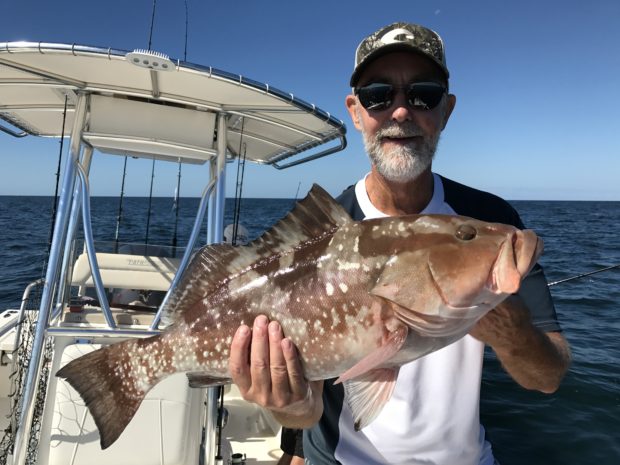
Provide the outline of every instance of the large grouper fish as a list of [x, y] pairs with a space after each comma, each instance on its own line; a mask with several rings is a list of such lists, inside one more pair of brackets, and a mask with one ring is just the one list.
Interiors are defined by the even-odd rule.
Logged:
[[196, 252], [164, 310], [171, 323], [160, 335], [111, 344], [71, 361], [57, 373], [77, 390], [86, 403], [99, 430], [102, 449], [112, 445], [129, 423], [149, 390], [168, 375], [186, 371], [190, 384], [206, 386], [231, 383], [228, 362], [231, 339], [241, 323], [251, 326], [255, 317], [262, 314], [279, 322], [285, 335], [297, 345], [307, 380], [337, 378], [345, 387], [345, 394], [359, 429], [371, 422], [390, 397], [401, 365], [447, 345], [466, 335], [477, 320], [517, 289], [542, 252], [542, 242], [529, 230], [457, 216], [437, 215], [412, 215], [355, 222], [325, 190], [315, 185], [289, 214], [264, 235], [247, 246], [236, 247], [226, 244], [209, 245]]

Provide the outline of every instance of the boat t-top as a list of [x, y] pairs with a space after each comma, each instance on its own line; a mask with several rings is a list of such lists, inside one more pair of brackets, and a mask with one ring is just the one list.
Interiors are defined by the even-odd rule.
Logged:
[[[232, 388], [227, 394], [228, 425], [223, 427], [224, 410], [218, 406], [218, 389], [190, 388], [184, 374], [171, 376], [152, 390], [125, 432], [113, 446], [101, 451], [97, 428], [77, 393], [63, 380], [54, 376], [60, 367], [80, 355], [124, 338], [139, 338], [159, 333], [165, 325], [160, 312], [197, 246], [203, 220], [207, 216], [207, 243], [221, 242], [223, 233], [226, 163], [238, 158], [283, 169], [337, 152], [346, 146], [344, 122], [291, 94], [238, 75], [174, 59], [149, 50], [128, 51], [71, 44], [0, 42], [0, 119], [0, 136], [68, 138], [71, 145], [63, 173], [45, 277], [27, 285], [21, 307], [3, 312], [0, 319], [0, 408], [3, 436], [0, 446], [0, 464], [36, 463], [41, 465], [154, 464], [273, 463], [278, 459], [277, 424], [268, 413], [241, 400]], [[89, 176], [94, 151], [106, 154], [161, 160], [186, 165], [209, 165], [209, 172], [188, 242], [179, 256], [146, 248], [117, 247], [103, 251], [94, 243], [90, 213]], [[151, 310], [122, 305], [109, 298], [111, 290], [146, 290], [161, 293], [161, 302]], [[229, 439], [227, 447], [217, 438]]]

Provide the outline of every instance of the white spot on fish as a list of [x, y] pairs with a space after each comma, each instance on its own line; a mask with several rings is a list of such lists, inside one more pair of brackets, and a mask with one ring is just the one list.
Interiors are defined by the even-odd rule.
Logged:
[[340, 271], [345, 270], [345, 271], [352, 270], [357, 270], [361, 267], [360, 263], [352, 262], [342, 262], [341, 260], [337, 260], [338, 268], [336, 268]]
[[335, 311], [335, 308], [332, 308], [331, 311], [332, 322], [332, 326], [335, 327], [340, 324], [340, 317], [338, 313], [338, 312]]
[[322, 325], [320, 320], [316, 320], [314, 324], [314, 330], [319, 332], [320, 335], [324, 335], [325, 333], [325, 331]]
[[359, 237], [358, 235], [355, 239], [353, 251], [356, 253], [360, 252], [359, 251]]
[[339, 283], [339, 287], [342, 292], [345, 293], [348, 291], [348, 286], [344, 283]]
[[328, 296], [332, 296], [334, 292], [334, 288], [332, 284], [328, 282], [326, 285], [326, 292]]
[[281, 256], [279, 262], [281, 270], [282, 269], [289, 269], [293, 264], [294, 258], [294, 254], [292, 253], [288, 253]]
[[279, 276], [288, 273], [289, 273], [294, 269], [291, 267], [285, 267], [287, 268], [282, 268], [278, 270], [274, 273], [274, 276]]

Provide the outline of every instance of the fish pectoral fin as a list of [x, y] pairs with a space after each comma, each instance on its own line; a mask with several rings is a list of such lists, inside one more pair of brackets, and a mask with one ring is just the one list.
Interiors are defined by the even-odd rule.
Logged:
[[399, 370], [398, 368], [384, 368], [373, 370], [367, 373], [363, 377], [344, 382], [345, 396], [352, 413], [354, 421], [355, 431], [359, 431], [368, 425], [376, 418], [392, 395]]
[[391, 332], [386, 341], [382, 346], [369, 354], [341, 375], [335, 382], [335, 384], [341, 383], [361, 376], [370, 371], [375, 369], [383, 364], [395, 355], [400, 349], [406, 340], [408, 332], [408, 328], [403, 325]]
[[222, 378], [214, 377], [204, 372], [191, 372], [186, 374], [189, 384], [189, 388], [198, 388], [213, 387], [229, 384], [233, 381], [229, 378]]

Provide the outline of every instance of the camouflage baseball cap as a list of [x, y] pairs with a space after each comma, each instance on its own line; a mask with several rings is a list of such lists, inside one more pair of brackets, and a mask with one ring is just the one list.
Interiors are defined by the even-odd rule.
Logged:
[[436, 32], [419, 25], [402, 22], [396, 22], [381, 29], [362, 40], [356, 51], [355, 58], [355, 67], [350, 80], [351, 87], [355, 87], [361, 74], [370, 62], [385, 54], [396, 51], [410, 51], [422, 54], [436, 63], [445, 74], [447, 79], [450, 75], [446, 65], [445, 52], [442, 39]]

